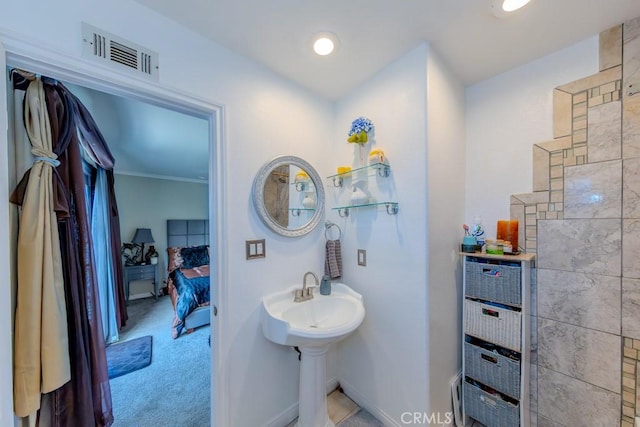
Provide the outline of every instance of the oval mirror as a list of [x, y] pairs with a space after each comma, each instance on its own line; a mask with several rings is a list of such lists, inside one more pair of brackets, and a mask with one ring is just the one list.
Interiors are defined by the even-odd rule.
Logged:
[[265, 224], [275, 232], [283, 236], [294, 237], [305, 235], [313, 230], [321, 221], [324, 211], [324, 189], [319, 175], [309, 163], [299, 157], [291, 156], [279, 156], [267, 163], [258, 171], [253, 184], [253, 203], [258, 215]]

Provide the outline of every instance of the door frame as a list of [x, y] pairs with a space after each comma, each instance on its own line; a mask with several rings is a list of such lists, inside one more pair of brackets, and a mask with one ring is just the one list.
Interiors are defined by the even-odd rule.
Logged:
[[[226, 202], [225, 106], [158, 82], [148, 81], [125, 72], [120, 72], [91, 62], [39, 47], [37, 43], [25, 41], [24, 37], [0, 32], [0, 65], [15, 67], [108, 93], [134, 99], [208, 120], [209, 127], [209, 183], [208, 187], [209, 231], [216, 256], [212, 257], [212, 270], [216, 274], [211, 276], [214, 291], [211, 296], [211, 302], [217, 309], [217, 317], [211, 309], [211, 419], [211, 427], [228, 425], [229, 392], [228, 363], [227, 304], [228, 293], [227, 248], [228, 241], [225, 210]], [[6, 322], [0, 322], [0, 361], [12, 361], [13, 318]], [[8, 421], [13, 413], [13, 397], [12, 380], [0, 383], [0, 394], [3, 398], [0, 404], [0, 422]], [[4, 244], [9, 242], [9, 220], [3, 209], [0, 213], [0, 256], [7, 254], [0, 267], [9, 265], [9, 248], [3, 248]], [[11, 279], [9, 268], [0, 268], [0, 282], [9, 284]], [[12, 189], [8, 189], [8, 181], [0, 175], [0, 195], [8, 194]], [[6, 153], [8, 133], [0, 131], [0, 149]], [[8, 156], [0, 155], [0, 171], [8, 171]], [[8, 92], [3, 82], [0, 91], [0, 102], [4, 102], [6, 108]], [[8, 126], [6, 114], [0, 107], [0, 130], [4, 123]], [[9, 295], [0, 295], [6, 307], [11, 301], [9, 288]]]

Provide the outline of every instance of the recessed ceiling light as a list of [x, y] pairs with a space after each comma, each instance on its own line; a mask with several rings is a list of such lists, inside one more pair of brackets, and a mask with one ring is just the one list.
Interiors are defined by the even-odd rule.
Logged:
[[491, 10], [493, 15], [499, 18], [504, 18], [509, 14], [523, 7], [531, 1], [529, 0], [493, 0], [491, 4]]
[[332, 33], [318, 33], [314, 38], [313, 44], [313, 48], [315, 53], [321, 56], [325, 56], [331, 54], [334, 50], [336, 46], [336, 37]]
[[516, 10], [519, 9], [527, 4], [531, 0], [504, 0], [502, 5], [502, 9], [506, 12], [511, 12]]

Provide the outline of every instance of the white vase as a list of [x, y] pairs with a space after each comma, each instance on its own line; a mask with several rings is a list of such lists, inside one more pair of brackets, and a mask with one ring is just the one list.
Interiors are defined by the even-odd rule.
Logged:
[[350, 201], [351, 205], [358, 205], [365, 204], [369, 202], [369, 197], [365, 190], [366, 182], [365, 180], [355, 180], [352, 184]]
[[312, 209], [316, 207], [316, 202], [312, 192], [306, 192], [305, 195], [304, 199], [302, 200], [302, 204], [304, 208], [308, 209]]

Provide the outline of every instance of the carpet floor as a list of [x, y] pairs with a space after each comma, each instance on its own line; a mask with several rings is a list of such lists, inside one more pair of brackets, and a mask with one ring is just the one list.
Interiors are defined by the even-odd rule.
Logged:
[[129, 317], [127, 324], [120, 333], [120, 342], [148, 335], [153, 336], [153, 362], [147, 367], [110, 380], [115, 421], [113, 427], [206, 427], [210, 425], [210, 349], [208, 343], [210, 327], [202, 327], [189, 334], [184, 334], [174, 340], [171, 336], [171, 324], [174, 314], [169, 296], [163, 296], [157, 300], [150, 298], [131, 300], [127, 306]]

